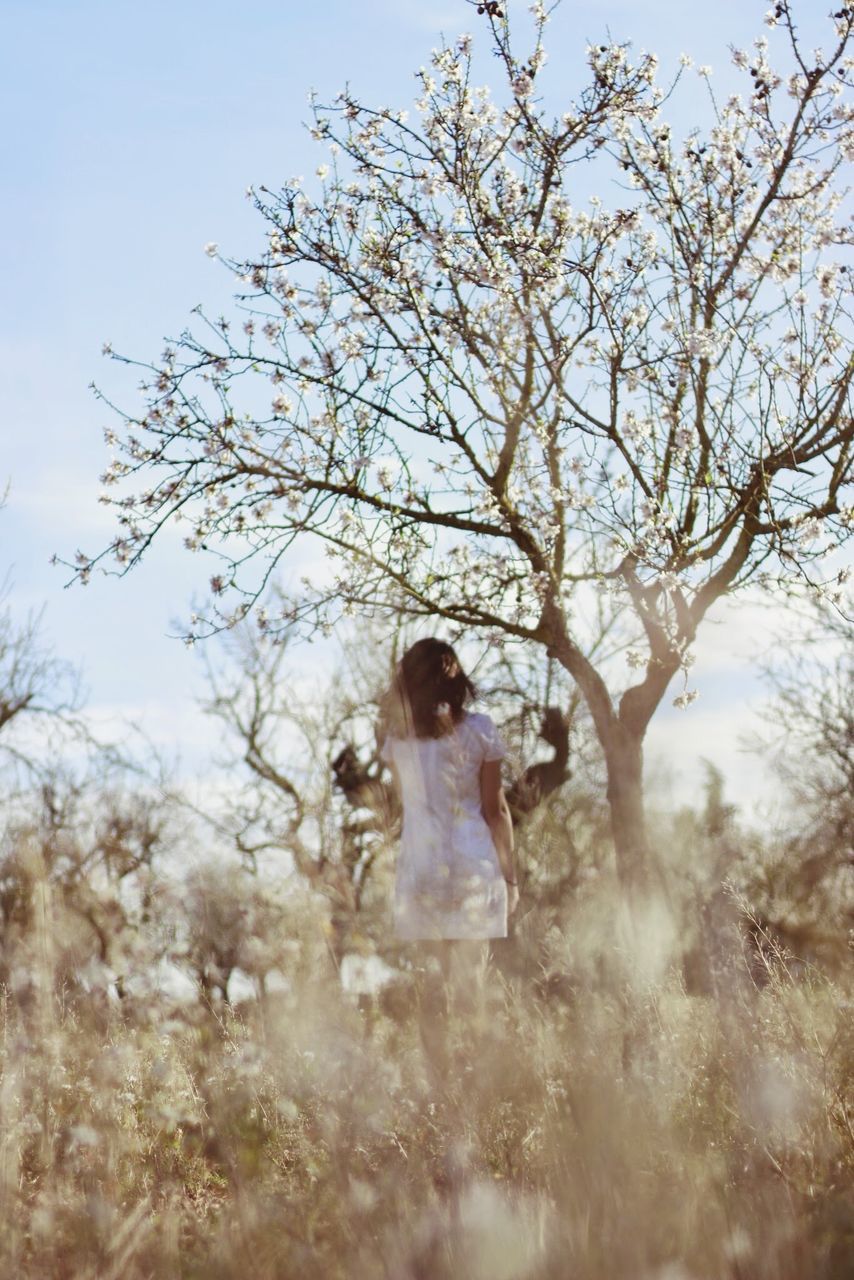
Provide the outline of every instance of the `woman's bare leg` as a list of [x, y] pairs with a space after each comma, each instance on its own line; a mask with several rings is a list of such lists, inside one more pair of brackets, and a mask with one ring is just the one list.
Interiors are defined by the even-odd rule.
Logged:
[[489, 946], [487, 940], [475, 939], [460, 939], [449, 942], [449, 983], [454, 1007], [462, 1014], [480, 1014], [484, 1007], [485, 987], [489, 955]]
[[450, 1063], [449, 1017], [452, 1013], [466, 1020], [484, 1017], [486, 983], [489, 953], [488, 941], [479, 939], [421, 940], [416, 946], [416, 996], [418, 1007], [419, 1032], [434, 1085], [447, 1083]]
[[[450, 957], [447, 940], [424, 940], [417, 944], [416, 961], [417, 977], [416, 986], [419, 1032], [432, 1082], [436, 1086], [446, 1083], [449, 1062], [447, 1028], [449, 1004]], [[431, 959], [438, 960], [439, 973], [431, 965]]]

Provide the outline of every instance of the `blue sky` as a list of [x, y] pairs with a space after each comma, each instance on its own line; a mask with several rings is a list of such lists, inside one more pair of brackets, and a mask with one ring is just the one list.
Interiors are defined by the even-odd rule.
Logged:
[[[228, 307], [229, 277], [202, 253], [204, 242], [215, 240], [226, 254], [238, 256], [259, 243], [263, 229], [244, 196], [245, 187], [313, 172], [321, 156], [303, 128], [311, 86], [328, 101], [348, 80], [358, 96], [376, 103], [410, 106], [415, 93], [413, 74], [441, 38], [478, 30], [478, 18], [462, 0], [336, 0], [311, 6], [291, 0], [249, 0], [240, 7], [217, 0], [152, 0], [143, 6], [123, 0], [0, 0], [4, 34], [0, 60], [0, 110], [7, 125], [0, 147], [5, 184], [0, 220], [6, 305], [0, 311], [0, 358], [3, 368], [3, 475], [11, 489], [0, 517], [3, 553], [0, 576], [10, 569], [16, 613], [45, 605], [44, 635], [60, 655], [81, 667], [98, 718], [134, 716], [170, 754], [179, 749], [195, 768], [203, 768], [209, 732], [194, 706], [201, 688], [200, 663], [171, 634], [173, 620], [187, 616], [193, 591], [205, 581], [204, 566], [170, 538], [126, 579], [94, 579], [90, 587], [62, 590], [67, 573], [48, 564], [53, 552], [70, 557], [78, 546], [97, 547], [111, 534], [112, 520], [96, 500], [107, 455], [101, 432], [111, 419], [87, 388], [93, 379], [126, 404], [134, 399], [134, 379], [100, 358], [102, 342], [143, 359], [158, 356], [165, 336], [178, 333], [199, 301], [211, 311]], [[549, 94], [580, 86], [585, 41], [610, 35], [659, 52], [664, 68], [674, 68], [683, 49], [714, 68], [720, 85], [730, 81], [728, 44], [745, 44], [762, 31], [763, 0], [721, 0], [713, 5], [676, 4], [671, 0], [565, 0], [550, 29]], [[744, 702], [758, 693], [738, 654], [756, 647], [753, 615], [743, 614], [704, 641], [696, 671], [706, 699], [685, 716], [666, 715], [654, 733], [653, 750], [678, 760], [711, 753], [746, 795], [756, 769], [735, 756]], [[802, 0], [807, 46], [819, 42], [822, 0]], [[703, 112], [701, 84], [695, 75], [683, 100]], [[524, 15], [528, 4], [510, 2], [511, 13]]]

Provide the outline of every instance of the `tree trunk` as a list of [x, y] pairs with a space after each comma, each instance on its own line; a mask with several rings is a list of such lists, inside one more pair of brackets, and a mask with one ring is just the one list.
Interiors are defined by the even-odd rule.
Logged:
[[[543, 616], [549, 628], [547, 652], [558, 659], [578, 685], [591, 713], [596, 733], [605, 756], [608, 782], [607, 789], [618, 876], [622, 887], [639, 889], [650, 883], [652, 862], [646, 828], [643, 788], [643, 742], [646, 726], [660, 694], [647, 706], [635, 707], [625, 694], [617, 714], [604, 681], [590, 661], [568, 638], [565, 621], [555, 605]], [[667, 685], [667, 675], [661, 688]], [[634, 691], [636, 703], [639, 691]]]
[[623, 888], [642, 888], [649, 884], [652, 870], [650, 846], [647, 835], [643, 788], [643, 765], [642, 736], [629, 730], [618, 720], [611, 725], [603, 745], [608, 777], [607, 790], [618, 877]]

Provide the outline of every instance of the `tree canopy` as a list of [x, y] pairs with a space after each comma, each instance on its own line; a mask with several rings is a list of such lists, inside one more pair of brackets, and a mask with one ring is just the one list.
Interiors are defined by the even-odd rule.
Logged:
[[[501, 6], [473, 6], [501, 68], [497, 91], [474, 83], [472, 38], [441, 46], [420, 71], [415, 113], [365, 105], [348, 88], [328, 106], [314, 101], [312, 134], [326, 151], [312, 192], [296, 181], [251, 193], [267, 228], [264, 250], [251, 260], [232, 262], [243, 321], [204, 316], [145, 369], [146, 408], [106, 432], [116, 455], [102, 478], [121, 530], [103, 552], [78, 554], [76, 573], [84, 581], [99, 563], [126, 572], [171, 522], [184, 522], [186, 547], [218, 556], [206, 610], [195, 616], [190, 639], [240, 621], [252, 608], [265, 632], [299, 624], [329, 630], [341, 614], [384, 609], [541, 644], [573, 675], [586, 698], [608, 762], [618, 846], [636, 848], [642, 736], [712, 603], [748, 583], [841, 591], [845, 571], [826, 559], [852, 532], [851, 293], [842, 167], [854, 154], [848, 49], [854, 9], [847, 1], [830, 19], [827, 51], [802, 49], [792, 0], [781, 0], [766, 18], [772, 32], [732, 55], [745, 87], [721, 102], [709, 91], [711, 125], [686, 129], [665, 114], [678, 102], [679, 84], [658, 85], [656, 58], [615, 42], [588, 48], [589, 79], [557, 115], [544, 104], [547, 8], [535, 3], [533, 39], [520, 56]], [[613, 692], [586, 653], [577, 602], [585, 589], [607, 593], [632, 622], [631, 685]], [[314, 542], [328, 555], [271, 614], [263, 594], [281, 568], [296, 565]]]

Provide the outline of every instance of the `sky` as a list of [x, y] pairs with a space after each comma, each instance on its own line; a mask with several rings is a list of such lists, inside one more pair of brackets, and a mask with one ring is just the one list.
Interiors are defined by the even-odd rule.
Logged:
[[[410, 108], [416, 94], [413, 74], [445, 36], [478, 31], [478, 18], [464, 0], [335, 0], [310, 6], [299, 0], [248, 0], [240, 6], [220, 0], [148, 0], [0, 0], [4, 37], [0, 54], [0, 112], [7, 125], [0, 147], [5, 190], [0, 212], [5, 304], [0, 310], [0, 365], [4, 373], [0, 485], [7, 483], [0, 570], [11, 582], [9, 601], [17, 617], [43, 608], [42, 636], [58, 655], [81, 668], [92, 719], [107, 731], [131, 719], [196, 777], [209, 769], [211, 728], [197, 706], [204, 687], [201, 663], [176, 637], [206, 576], [205, 567], [170, 536], [132, 574], [65, 589], [68, 572], [49, 561], [103, 545], [114, 531], [112, 515], [97, 502], [108, 457], [101, 432], [114, 421], [89, 390], [93, 380], [124, 405], [135, 404], [135, 380], [100, 357], [103, 342], [142, 360], [159, 356], [166, 337], [178, 334], [199, 302], [212, 312], [228, 308], [231, 277], [202, 251], [209, 240], [235, 258], [259, 245], [263, 229], [244, 193], [249, 184], [274, 186], [294, 174], [311, 175], [322, 157], [304, 128], [309, 88], [328, 101], [348, 82], [362, 100]], [[693, 677], [702, 695], [687, 713], [664, 707], [649, 734], [650, 771], [674, 804], [691, 797], [705, 756], [724, 770], [732, 797], [748, 809], [767, 791], [761, 760], [739, 747], [765, 694], [749, 663], [775, 630], [769, 611], [750, 607], [723, 613], [699, 641]], [[607, 35], [659, 53], [664, 69], [675, 69], [681, 51], [712, 67], [722, 86], [731, 76], [728, 49], [762, 33], [763, 0], [719, 0], [713, 5], [674, 4], [672, 0], [565, 0], [549, 28], [550, 94], [580, 85], [585, 43]], [[802, 0], [805, 41], [818, 44], [823, 4]], [[297, 673], [317, 670], [317, 649], [306, 645], [293, 656]], [[692, 90], [699, 114], [705, 109], [697, 76]]]

